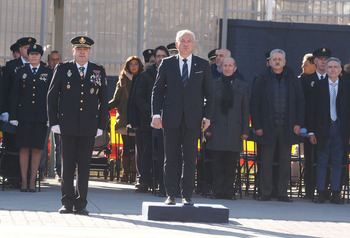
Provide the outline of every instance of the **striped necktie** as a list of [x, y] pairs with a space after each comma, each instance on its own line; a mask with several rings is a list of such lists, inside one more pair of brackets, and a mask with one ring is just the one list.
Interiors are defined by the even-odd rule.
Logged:
[[185, 87], [187, 85], [188, 79], [188, 70], [187, 59], [183, 59], [182, 75], [181, 78], [182, 78], [183, 86]]

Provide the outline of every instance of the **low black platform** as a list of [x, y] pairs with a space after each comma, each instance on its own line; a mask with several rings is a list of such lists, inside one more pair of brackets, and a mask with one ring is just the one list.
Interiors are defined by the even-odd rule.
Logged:
[[165, 205], [164, 203], [156, 202], [143, 202], [142, 207], [142, 215], [146, 220], [168, 221], [196, 222], [222, 223], [228, 223], [229, 213], [229, 209], [223, 205], [215, 204], [196, 204], [193, 206], [185, 206], [181, 204], [173, 205]]

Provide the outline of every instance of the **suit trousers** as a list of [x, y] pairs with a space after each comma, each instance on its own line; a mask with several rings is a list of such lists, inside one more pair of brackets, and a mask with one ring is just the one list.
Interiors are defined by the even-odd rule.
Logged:
[[325, 148], [321, 149], [317, 149], [317, 155], [318, 159], [317, 162], [317, 178], [316, 180], [317, 190], [325, 190], [327, 168], [330, 158], [332, 168], [331, 177], [331, 190], [340, 190], [341, 186], [341, 172], [343, 153], [344, 152], [343, 147], [343, 143], [342, 138], [340, 134], [340, 124], [338, 119], [337, 123], [330, 123], [330, 136], [327, 140]]
[[[70, 207], [75, 206], [76, 209], [82, 209], [86, 207], [87, 203], [88, 181], [89, 179], [90, 165], [92, 154], [95, 138], [94, 136], [73, 136], [61, 135], [61, 158], [62, 174], [61, 187], [62, 197], [61, 201], [63, 205]], [[76, 182], [76, 186], [74, 190], [74, 179], [75, 169], [77, 169]]]
[[[309, 142], [308, 138], [306, 138], [304, 144], [304, 148], [305, 168], [304, 176], [305, 186], [305, 191], [307, 196], [312, 196], [314, 192], [315, 186], [314, 181], [315, 181], [314, 177], [315, 178], [314, 174], [316, 174], [316, 172], [312, 173], [312, 170], [313, 162], [317, 161], [316, 160], [316, 149], [314, 149], [314, 153], [312, 153], [313, 147], [313, 145]], [[312, 157], [313, 155], [313, 159]]]
[[291, 145], [286, 143], [285, 130], [284, 126], [274, 126], [274, 139], [272, 145], [265, 145], [261, 144], [261, 162], [260, 185], [261, 191], [263, 195], [271, 196], [273, 185], [272, 177], [273, 171], [273, 163], [276, 151], [278, 148], [278, 160], [279, 166], [277, 186], [278, 192], [278, 196], [287, 196], [288, 185], [290, 177], [291, 157]]
[[197, 129], [188, 129], [185, 124], [184, 119], [182, 119], [181, 127], [177, 128], [164, 128], [164, 147], [165, 151], [164, 170], [164, 182], [167, 195], [175, 197], [177, 192], [178, 184], [178, 171], [179, 159], [182, 160], [181, 192], [183, 198], [191, 198], [194, 188], [195, 183], [195, 179], [196, 157], [198, 149], [198, 141], [200, 134], [200, 127]]
[[239, 158], [239, 152], [229, 151], [211, 151], [212, 161], [213, 185], [213, 193], [216, 195], [220, 195], [224, 194], [230, 196], [234, 195], [234, 188], [233, 186], [235, 178], [237, 162]]
[[150, 185], [152, 181], [151, 171], [152, 169], [152, 131], [151, 131], [146, 130], [141, 132], [142, 138], [141, 142], [143, 145], [143, 150], [141, 154], [141, 163], [139, 168], [140, 176], [140, 180], [139, 178], [140, 183], [144, 183]]

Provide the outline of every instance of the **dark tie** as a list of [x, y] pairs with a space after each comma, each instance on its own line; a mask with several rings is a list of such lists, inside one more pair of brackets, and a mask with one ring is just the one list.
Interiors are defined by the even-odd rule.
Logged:
[[82, 80], [84, 77], [84, 73], [85, 67], [79, 67], [79, 73], [81, 77]]
[[183, 59], [182, 75], [181, 78], [182, 78], [183, 86], [186, 86], [188, 81], [188, 70], [187, 59]]
[[37, 68], [33, 67], [32, 70], [33, 74], [37, 74], [36, 73]]
[[320, 80], [323, 80], [324, 76], [322, 74], [320, 77]]

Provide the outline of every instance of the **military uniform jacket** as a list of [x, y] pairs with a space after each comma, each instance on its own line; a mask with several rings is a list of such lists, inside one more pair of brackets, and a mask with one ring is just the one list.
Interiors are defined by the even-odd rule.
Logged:
[[107, 81], [105, 71], [103, 67], [90, 62], [88, 64], [85, 76], [82, 80], [74, 60], [69, 62], [59, 64], [55, 69], [52, 81], [49, 88], [48, 97], [48, 114], [50, 126], [59, 125], [62, 135], [77, 136], [95, 136], [98, 128], [104, 131], [106, 127], [108, 108]]
[[41, 62], [37, 73], [35, 75], [32, 71], [29, 65], [18, 68], [14, 79], [10, 93], [9, 112], [9, 120], [17, 120], [20, 122], [34, 122], [47, 123], [46, 97], [47, 93], [52, 77], [52, 69], [47, 66], [42, 62]]
[[2, 107], [2, 112], [9, 112], [9, 107], [10, 93], [9, 95], [15, 76], [15, 75], [18, 69], [23, 66], [23, 63], [20, 56], [18, 59], [14, 59], [6, 63], [6, 66], [3, 70], [3, 93], [2, 98], [3, 102]]

